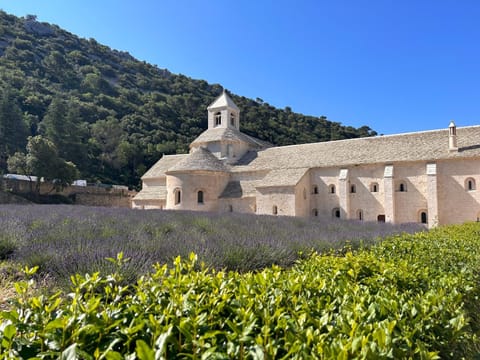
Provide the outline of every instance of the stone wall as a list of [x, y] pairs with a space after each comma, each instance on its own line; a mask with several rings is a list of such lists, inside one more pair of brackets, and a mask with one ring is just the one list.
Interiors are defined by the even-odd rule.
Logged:
[[28, 204], [31, 203], [27, 200], [19, 196], [6, 192], [0, 191], [0, 204]]
[[[125, 207], [130, 208], [132, 199], [136, 194], [136, 192], [123, 189], [117, 189], [109, 187], [88, 186], [84, 187], [80, 186], [69, 186], [59, 192], [55, 191], [53, 184], [44, 182], [40, 186], [40, 193], [45, 195], [48, 194], [52, 195], [57, 194], [68, 197], [73, 200], [74, 204], [93, 206], [118, 207]], [[0, 179], [0, 189], [10, 192], [20, 194], [25, 194], [35, 189], [36, 183], [22, 180], [8, 179]]]

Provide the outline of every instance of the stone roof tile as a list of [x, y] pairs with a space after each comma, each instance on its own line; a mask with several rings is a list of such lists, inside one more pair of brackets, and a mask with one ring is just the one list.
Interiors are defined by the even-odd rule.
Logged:
[[274, 147], [257, 152], [256, 156], [249, 155], [248, 161], [240, 159], [241, 166], [234, 166], [231, 170], [236, 172], [258, 170], [277, 169], [349, 166], [358, 164], [403, 162], [414, 161], [433, 161], [441, 159], [449, 159], [475, 157], [480, 157], [480, 126], [457, 128], [458, 151], [450, 152], [448, 146], [449, 133], [448, 129], [393, 135], [362, 138], [288, 146]]
[[207, 108], [209, 110], [228, 107], [235, 109], [235, 110], [240, 111], [236, 104], [233, 101], [228, 94], [224, 91], [223, 90], [222, 94], [217, 97]]
[[228, 171], [227, 167], [214, 155], [207, 149], [202, 146], [191, 153], [183, 159], [175, 164], [167, 170], [167, 173], [173, 172], [194, 171], [218, 171], [223, 172]]
[[163, 155], [160, 160], [157, 161], [142, 177], [141, 179], [162, 177], [165, 176], [165, 172], [174, 165], [188, 156], [190, 154], [181, 154], [177, 155]]
[[164, 186], [149, 186], [151, 187], [146, 187], [142, 189], [139, 193], [137, 193], [133, 200], [162, 200], [166, 199], [167, 193], [166, 187]]
[[249, 181], [245, 180], [237, 181], [230, 181], [225, 188], [219, 198], [242, 198], [254, 196], [256, 193], [256, 187], [259, 181]]
[[222, 142], [230, 143], [241, 142], [246, 143], [258, 149], [270, 147], [272, 146], [272, 144], [245, 134], [241, 132], [236, 129], [230, 128], [211, 128], [213, 129], [208, 129], [199, 135], [190, 145], [190, 147], [204, 144], [217, 141]]
[[266, 175], [264, 179], [260, 181], [257, 185], [257, 187], [265, 187], [288, 186], [293, 186], [297, 184], [305, 174], [308, 170], [308, 168], [293, 168], [289, 169], [273, 170]]

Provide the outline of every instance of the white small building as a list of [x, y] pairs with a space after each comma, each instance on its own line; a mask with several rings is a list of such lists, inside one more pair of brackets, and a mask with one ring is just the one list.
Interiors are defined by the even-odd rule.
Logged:
[[430, 226], [477, 220], [480, 216], [480, 191], [476, 190], [480, 178], [480, 126], [457, 128], [452, 121], [447, 129], [421, 132], [278, 147], [240, 132], [240, 110], [224, 91], [208, 108], [208, 128], [191, 143], [189, 154], [163, 156], [142, 178], [143, 188], [132, 201], [132, 207], [142, 209], [174, 209], [314, 217], [328, 217], [397, 223], [420, 222]]

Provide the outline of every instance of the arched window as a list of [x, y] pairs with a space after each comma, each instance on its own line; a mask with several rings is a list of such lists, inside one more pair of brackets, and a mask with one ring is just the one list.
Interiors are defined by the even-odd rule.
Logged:
[[353, 183], [350, 187], [350, 192], [352, 193], [356, 193], [356, 185], [354, 184]]
[[357, 219], [361, 221], [363, 221], [363, 211], [361, 210], [357, 210]]
[[231, 205], [228, 206], [229, 212], [233, 212], [233, 206]]
[[407, 188], [406, 183], [402, 181], [402, 182], [399, 183], [398, 190], [400, 192], [407, 192]]
[[201, 190], [197, 192], [197, 203], [199, 204], [203, 204], [204, 202], [204, 192]]
[[318, 187], [317, 185], [313, 185], [312, 190], [312, 194], [318, 194]]
[[235, 116], [232, 112], [232, 114], [230, 114], [230, 122], [231, 126], [235, 126]]
[[336, 186], [332, 184], [332, 185], [329, 186], [329, 193], [331, 194], [335, 194], [336, 190], [335, 187]]
[[377, 192], [379, 191], [379, 187], [378, 183], [374, 182], [375, 183], [371, 183], [370, 186], [370, 191], [373, 192]]
[[428, 223], [428, 219], [427, 212], [425, 211], [421, 211], [420, 214], [420, 221], [422, 224], [426, 224]]
[[336, 218], [340, 218], [341, 217], [341, 213], [339, 208], [334, 208], [332, 211], [332, 217]]
[[177, 205], [181, 203], [181, 190], [179, 189], [175, 189], [174, 192], [174, 201], [175, 205]]
[[216, 112], [214, 116], [215, 126], [217, 126], [221, 125], [222, 119], [221, 112]]
[[303, 197], [305, 201], [307, 198], [307, 191], [304, 187], [303, 192]]
[[277, 215], [278, 213], [278, 209], [276, 205], [275, 204], [272, 208], [272, 211], [273, 215]]
[[466, 190], [471, 191], [476, 190], [476, 184], [474, 179], [472, 178], [467, 178], [465, 182], [465, 186]]
[[318, 210], [317, 209], [313, 209], [312, 212], [312, 216], [317, 217], [318, 217]]

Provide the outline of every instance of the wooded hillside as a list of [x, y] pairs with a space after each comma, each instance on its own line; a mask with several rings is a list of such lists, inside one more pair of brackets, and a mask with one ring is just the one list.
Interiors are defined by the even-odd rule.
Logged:
[[[138, 60], [127, 53], [113, 50], [92, 39], [82, 39], [54, 25], [38, 22], [35, 16], [15, 17], [0, 11], [0, 172], [7, 172], [7, 160], [17, 151], [24, 152], [28, 136], [41, 135], [54, 143], [58, 151], [58, 156], [76, 165], [82, 177], [89, 180], [138, 186], [140, 177], [161, 155], [187, 152], [189, 143], [207, 127], [206, 108], [222, 90], [221, 86], [179, 75]], [[290, 108], [278, 109], [259, 99], [254, 100], [231, 94], [241, 111], [241, 128], [243, 132], [278, 145], [286, 145], [376, 135], [367, 125], [357, 129], [319, 117], [308, 116], [292, 112]]]

